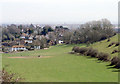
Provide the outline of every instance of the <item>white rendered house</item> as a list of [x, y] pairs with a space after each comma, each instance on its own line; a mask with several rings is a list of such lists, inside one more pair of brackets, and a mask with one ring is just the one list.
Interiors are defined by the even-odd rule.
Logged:
[[15, 45], [14, 47], [13, 45], [11, 51], [16, 51], [23, 50], [27, 50], [25, 46], [23, 45]]

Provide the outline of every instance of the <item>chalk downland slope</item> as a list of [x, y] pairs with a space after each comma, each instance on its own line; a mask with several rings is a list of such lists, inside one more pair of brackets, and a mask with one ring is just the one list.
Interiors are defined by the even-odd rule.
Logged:
[[93, 48], [98, 50], [100, 52], [104, 52], [110, 54], [111, 57], [116, 56], [118, 56], [118, 52], [113, 54], [111, 53], [115, 50], [118, 50], [119, 52], [118, 46], [115, 46], [115, 44], [111, 45], [113, 46], [108, 47], [108, 45], [110, 45], [112, 43], [115, 43], [118, 42], [118, 37], [120, 37], [120, 35], [116, 34], [118, 35], [116, 35], [112, 37], [111, 37], [109, 42], [107, 42], [108, 39], [98, 42], [95, 43], [89, 46], [89, 47], [93, 47]]

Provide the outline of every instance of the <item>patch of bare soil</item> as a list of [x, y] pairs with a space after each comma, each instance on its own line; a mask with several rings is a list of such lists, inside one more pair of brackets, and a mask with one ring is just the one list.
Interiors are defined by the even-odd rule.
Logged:
[[50, 49], [48, 48], [43, 48], [46, 49]]

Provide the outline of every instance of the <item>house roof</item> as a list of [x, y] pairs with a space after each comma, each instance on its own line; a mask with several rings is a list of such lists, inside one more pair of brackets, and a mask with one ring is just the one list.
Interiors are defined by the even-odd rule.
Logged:
[[21, 47], [26, 47], [23, 45], [16, 45], [12, 46], [12, 48]]

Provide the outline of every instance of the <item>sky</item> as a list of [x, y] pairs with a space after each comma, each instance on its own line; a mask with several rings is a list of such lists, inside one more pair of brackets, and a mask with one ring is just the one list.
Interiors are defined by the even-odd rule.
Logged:
[[44, 24], [48, 23], [53, 24], [65, 24], [63, 23], [70, 24], [79, 24], [87, 22], [87, 21], [98, 20], [105, 18], [106, 18], [112, 22], [113, 24], [117, 24], [118, 20], [118, 1], [120, 0], [0, 0], [0, 23], [29, 23], [39, 23]]

